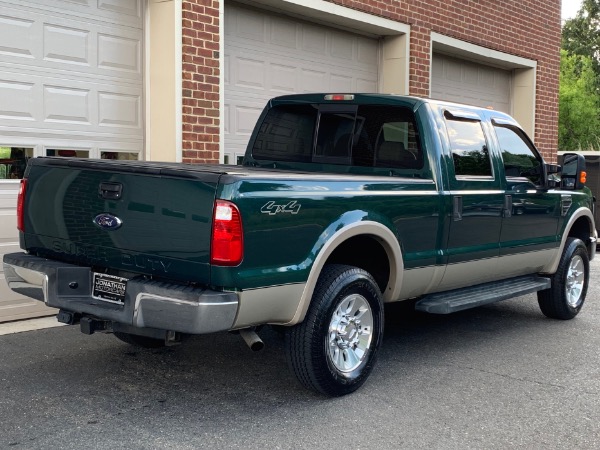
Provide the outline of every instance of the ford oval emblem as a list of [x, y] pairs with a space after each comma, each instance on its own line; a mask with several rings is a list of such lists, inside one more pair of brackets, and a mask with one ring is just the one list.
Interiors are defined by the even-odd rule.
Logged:
[[117, 217], [107, 213], [103, 213], [96, 216], [93, 221], [97, 226], [103, 229], [112, 231], [120, 228], [123, 222]]

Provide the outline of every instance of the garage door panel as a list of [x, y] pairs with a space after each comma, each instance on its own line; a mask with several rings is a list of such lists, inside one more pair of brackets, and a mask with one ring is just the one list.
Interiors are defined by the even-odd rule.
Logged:
[[143, 20], [143, 0], [13, 0], [9, 1], [0, 1], [0, 10], [4, 6], [10, 6], [11, 10], [19, 9], [34, 12], [42, 12], [48, 17], [63, 17], [68, 16], [77, 19], [84, 19], [90, 22], [111, 22], [119, 26], [126, 26], [136, 28], [141, 28]]
[[349, 39], [347, 35], [339, 33], [333, 32], [331, 34], [331, 56], [344, 60], [353, 60], [354, 54], [354, 50], [357, 44], [356, 38]]
[[244, 39], [248, 39], [261, 43], [266, 43], [266, 30], [267, 20], [264, 15], [256, 11], [250, 10], [246, 10], [243, 20], [238, 20], [237, 16], [233, 18], [234, 28], [234, 35]]
[[141, 94], [120, 93], [112, 91], [106, 91], [102, 92], [98, 92], [98, 123], [100, 127], [111, 128], [115, 133], [118, 128], [122, 132], [126, 132], [127, 128], [137, 135], [136, 130], [141, 129]]
[[366, 93], [375, 92], [377, 91], [377, 82], [374, 81], [369, 79], [365, 79], [357, 78], [356, 81], [356, 86], [355, 91], [358, 92], [362, 92]]
[[357, 61], [362, 64], [366, 66], [370, 66], [375, 67], [378, 65], [378, 43], [374, 40], [362, 38], [358, 38], [357, 45]]
[[256, 122], [256, 118], [257, 114], [260, 115], [261, 110], [260, 108], [248, 107], [237, 106], [235, 110], [235, 133], [238, 135], [244, 135], [248, 136], [253, 132], [254, 126]]
[[327, 43], [327, 35], [324, 29], [309, 25], [304, 25], [302, 31], [302, 45], [301, 49], [306, 52], [319, 55], [326, 55]]
[[142, 87], [117, 86], [107, 83], [101, 83], [85, 80], [66, 80], [60, 77], [52, 78], [34, 73], [19, 73], [0, 64], [0, 126], [21, 126], [20, 122], [25, 121], [30, 122], [26, 126], [31, 129], [38, 129], [46, 131], [53, 128], [64, 131], [81, 131], [137, 135], [141, 140], [141, 123]]
[[298, 44], [297, 27], [295, 23], [290, 20], [279, 19], [272, 22], [271, 29], [271, 37], [270, 42], [274, 43], [275, 45], [289, 49], [296, 49]]
[[263, 90], [267, 87], [265, 81], [266, 75], [267, 63], [260, 60], [241, 57], [236, 57], [236, 65], [235, 72], [237, 76], [234, 82], [238, 87], [247, 88], [257, 88]]
[[16, 76], [13, 80], [3, 76], [0, 80], [0, 124], [2, 119], [17, 120], [25, 120], [34, 121], [36, 115], [33, 100], [35, 96], [35, 83], [19, 82]]
[[271, 90], [282, 95], [294, 93], [295, 87], [297, 84], [297, 68], [289, 65], [272, 64], [270, 65], [271, 85]]
[[141, 73], [141, 36], [132, 36], [130, 37], [100, 33], [99, 32], [97, 45], [98, 53], [97, 65], [98, 69], [104, 70], [108, 73], [114, 71], [125, 73], [129, 72], [137, 75]]
[[141, 18], [141, 0], [98, 0], [98, 9], [101, 10], [122, 15], [128, 15], [135, 18]]
[[78, 123], [88, 125], [91, 123], [90, 110], [90, 90], [48, 85], [45, 85], [43, 95], [43, 120], [47, 122]]
[[62, 63], [90, 65], [89, 45], [90, 31], [49, 24], [43, 24], [43, 41], [44, 47], [43, 56], [44, 60], [51, 61], [56, 61]]
[[353, 91], [356, 89], [353, 85], [353, 78], [351, 77], [338, 74], [331, 74], [330, 79], [330, 87], [327, 91], [334, 89], [342, 91]]
[[497, 110], [509, 113], [511, 112], [511, 87], [512, 75], [510, 71], [455, 58], [446, 55], [434, 54], [431, 69], [432, 77], [431, 98], [469, 104], [484, 107], [490, 106]]
[[59, 76], [74, 76], [68, 71], [74, 71], [80, 76], [128, 78], [136, 82], [141, 75], [142, 47], [142, 29], [137, 30], [127, 27], [108, 26], [92, 22], [86, 23], [79, 18], [49, 17], [42, 12], [14, 9], [2, 11], [0, 2], [0, 63], [22, 65], [19, 70], [56, 70]]
[[0, 55], [3, 54], [13, 57], [24, 58], [33, 58], [36, 52], [35, 48], [37, 44], [33, 39], [35, 22], [29, 19], [11, 16], [0, 16]]

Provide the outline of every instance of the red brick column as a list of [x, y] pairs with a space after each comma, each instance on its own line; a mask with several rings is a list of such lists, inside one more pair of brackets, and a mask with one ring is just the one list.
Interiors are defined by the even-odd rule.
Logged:
[[183, 112], [182, 122], [183, 132], [183, 162], [194, 163], [219, 163], [220, 122], [219, 116], [220, 100], [219, 84], [221, 73], [219, 62], [220, 23], [219, 18], [219, 0], [184, 0], [182, 5], [183, 65], [183, 90], [182, 94]]

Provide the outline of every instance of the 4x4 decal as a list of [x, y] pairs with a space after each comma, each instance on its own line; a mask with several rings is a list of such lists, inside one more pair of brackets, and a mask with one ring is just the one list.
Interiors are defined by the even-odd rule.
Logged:
[[281, 213], [289, 213], [294, 215], [299, 213], [301, 208], [301, 204], [299, 204], [295, 201], [291, 201], [286, 204], [276, 204], [275, 201], [271, 201], [262, 206], [261, 213], [265, 214], [274, 215]]

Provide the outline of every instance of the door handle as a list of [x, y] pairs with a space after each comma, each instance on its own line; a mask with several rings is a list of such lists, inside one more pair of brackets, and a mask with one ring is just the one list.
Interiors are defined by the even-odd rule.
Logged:
[[122, 189], [123, 187], [121, 183], [109, 182], [100, 182], [98, 193], [101, 198], [112, 200], [117, 200], [121, 198], [122, 194]]
[[463, 216], [463, 203], [462, 196], [455, 196], [453, 199], [453, 219], [454, 221], [458, 221], [462, 220]]
[[512, 195], [505, 195], [504, 202], [503, 215], [504, 219], [512, 216]]

